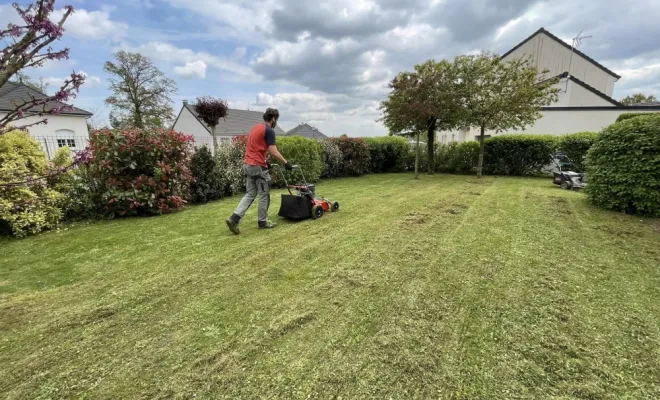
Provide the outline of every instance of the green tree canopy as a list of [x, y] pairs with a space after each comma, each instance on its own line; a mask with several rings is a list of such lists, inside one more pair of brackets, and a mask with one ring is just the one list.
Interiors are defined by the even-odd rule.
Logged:
[[114, 93], [104, 101], [112, 107], [111, 116], [111, 122], [113, 126], [130, 126], [139, 128], [162, 127], [172, 120], [174, 112], [170, 96], [176, 92], [177, 88], [176, 83], [171, 79], [166, 77], [153, 63], [151, 59], [138, 53], [120, 51], [114, 54], [116, 62], [107, 61], [103, 69], [111, 75], [110, 82], [110, 90]]
[[627, 96], [620, 101], [622, 104], [630, 106], [630, 105], [639, 104], [649, 103], [658, 101], [654, 95], [645, 95], [642, 93], [637, 93]]
[[478, 175], [481, 176], [483, 164], [485, 131], [489, 130], [500, 131], [512, 129], [523, 129], [541, 117], [540, 108], [551, 104], [557, 100], [558, 89], [553, 87], [556, 79], [544, 80], [545, 71], [539, 71], [530, 63], [529, 58], [520, 58], [505, 63], [498, 55], [486, 53], [478, 55], [460, 56], [455, 59], [454, 65], [458, 82], [456, 89], [460, 95], [460, 102], [462, 106], [462, 126], [479, 128], [481, 145], [478, 166]]
[[421, 132], [426, 132], [429, 161], [429, 174], [434, 172], [434, 156], [435, 134], [436, 130], [448, 130], [457, 126], [460, 116], [461, 109], [456, 88], [456, 76], [454, 67], [449, 61], [445, 60], [440, 61], [430, 60], [422, 64], [415, 66], [413, 72], [403, 72], [397, 75], [389, 85], [391, 91], [387, 100], [383, 101], [380, 108], [383, 113], [382, 121], [391, 133], [412, 136], [417, 135]]

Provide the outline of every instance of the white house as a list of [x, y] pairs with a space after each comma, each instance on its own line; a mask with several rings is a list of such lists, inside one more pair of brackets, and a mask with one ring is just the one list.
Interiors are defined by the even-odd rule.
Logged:
[[[26, 113], [26, 117], [13, 122], [14, 126], [28, 125], [47, 118], [47, 124], [34, 125], [27, 128], [30, 135], [40, 142], [50, 159], [58, 148], [67, 146], [74, 150], [80, 150], [87, 146], [89, 135], [86, 119], [92, 116], [92, 114], [79, 108], [74, 107], [59, 114], [41, 117], [36, 115], [36, 111], [31, 113]], [[21, 83], [7, 83], [0, 88], [0, 118], [5, 116], [23, 102], [32, 100], [32, 98], [41, 99], [46, 98], [46, 95]], [[54, 102], [46, 106], [50, 108], [66, 106], [62, 103]]]
[[[542, 118], [524, 130], [513, 130], [501, 132], [498, 134], [517, 133], [527, 133], [560, 135], [584, 131], [598, 131], [615, 122], [619, 114], [631, 112], [660, 112], [660, 105], [645, 105], [625, 106], [612, 98], [615, 84], [621, 77], [577, 49], [573, 49], [570, 45], [546, 30], [541, 28], [501, 57], [505, 61], [528, 56], [537, 69], [550, 71], [547, 76], [561, 78], [556, 87], [560, 89], [558, 101], [550, 106], [541, 109]], [[440, 133], [439, 140], [446, 143], [455, 141], [476, 140], [480, 133], [477, 128]], [[491, 131], [485, 133], [489, 137], [498, 133]]]
[[[245, 110], [229, 109], [225, 118], [220, 120], [219, 124], [216, 128], [216, 132], [218, 144], [230, 142], [233, 137], [247, 135], [254, 126], [259, 123], [264, 123], [262, 111], [251, 111]], [[182, 108], [173, 125], [174, 130], [194, 137], [196, 146], [205, 145], [213, 151], [213, 141], [211, 133], [211, 128], [199, 118], [192, 105], [184, 100]], [[285, 136], [286, 132], [280, 127], [276, 126], [275, 131], [278, 136]]]

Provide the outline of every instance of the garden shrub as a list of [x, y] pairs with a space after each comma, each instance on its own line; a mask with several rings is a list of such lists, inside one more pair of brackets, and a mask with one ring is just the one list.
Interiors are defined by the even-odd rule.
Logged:
[[576, 170], [582, 171], [586, 170], [585, 159], [586, 161], [586, 154], [598, 137], [598, 133], [594, 132], [578, 132], [580, 133], [568, 134], [557, 138], [557, 150], [560, 150], [568, 156]]
[[660, 115], [649, 115], [628, 119], [614, 124], [604, 129], [588, 153], [586, 161], [589, 181], [587, 189], [587, 196], [593, 204], [606, 209], [660, 217]]
[[319, 144], [321, 147], [321, 153], [324, 166], [321, 176], [323, 178], [333, 178], [340, 177], [342, 172], [342, 164], [343, 156], [341, 151], [336, 143], [328, 139], [319, 140]]
[[615, 122], [621, 122], [628, 119], [635, 118], [641, 116], [647, 116], [650, 114], [660, 114], [660, 113], [624, 113], [619, 115]]
[[468, 142], [453, 143], [442, 145], [438, 145], [437, 159], [437, 163], [443, 172], [462, 174], [470, 174], [475, 172], [478, 164], [479, 147], [479, 143], [475, 141], [466, 141]]
[[89, 147], [92, 154], [89, 169], [99, 195], [100, 206], [107, 215], [112, 217], [116, 216], [169, 213], [184, 206], [192, 178], [189, 168], [192, 138], [172, 130], [160, 129], [128, 129], [126, 130], [102, 130], [93, 132], [90, 137]]
[[342, 153], [342, 161], [341, 176], [359, 176], [365, 174], [369, 171], [370, 163], [370, 152], [367, 144], [362, 138], [350, 138], [345, 135], [340, 137], [331, 139], [339, 148]]
[[59, 205], [63, 195], [48, 186], [48, 180], [44, 179], [49, 172], [47, 158], [39, 143], [29, 136], [27, 132], [14, 130], [0, 136], [0, 231], [20, 237], [54, 227], [59, 222], [61, 215]]
[[554, 137], [550, 135], [521, 135], [503, 135], [491, 138], [486, 140], [486, 145], [484, 163], [484, 173], [494, 175], [512, 175], [516, 176], [533, 175], [538, 175], [551, 163], [552, 157], [556, 147], [556, 141]]
[[[280, 152], [291, 164], [295, 164], [300, 166], [308, 182], [317, 182], [321, 176], [324, 167], [322, 155], [321, 145], [315, 140], [299, 136], [293, 136], [291, 137], [282, 137], [277, 139], [277, 147]], [[299, 171], [283, 171], [286, 177], [289, 182], [296, 182], [301, 181], [301, 176]], [[271, 174], [274, 184], [279, 185], [283, 185], [280, 171], [272, 170]], [[274, 163], [279, 163], [273, 160]]]
[[222, 198], [224, 189], [222, 177], [211, 152], [206, 146], [198, 147], [192, 157], [190, 168], [193, 180], [190, 186], [190, 198], [193, 203], [204, 203]]
[[401, 137], [391, 136], [387, 137], [383, 137], [363, 138], [369, 147], [370, 155], [370, 165], [369, 172], [374, 173], [401, 172], [405, 171], [407, 166], [410, 147], [407, 140]]
[[227, 195], [233, 195], [246, 191], [245, 182], [246, 180], [243, 168], [245, 152], [247, 141], [247, 136], [235, 136], [230, 143], [219, 145], [217, 153], [215, 157], [217, 167], [222, 180], [223, 193]]

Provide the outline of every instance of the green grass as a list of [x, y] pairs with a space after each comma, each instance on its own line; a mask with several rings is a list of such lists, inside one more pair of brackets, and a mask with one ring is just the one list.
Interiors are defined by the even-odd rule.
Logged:
[[[320, 183], [317, 191], [343, 203], [339, 213], [296, 224], [284, 222], [274, 231], [257, 231], [255, 209], [246, 216], [239, 238], [229, 234], [224, 222], [239, 199], [232, 198], [167, 216], [102, 222], [0, 243], [0, 393], [2, 398], [305, 398], [576, 399], [660, 399], [660, 222], [591, 208], [581, 193], [561, 191], [547, 179], [484, 178], [439, 175], [414, 181], [410, 175], [382, 175]], [[275, 195], [272, 213], [276, 214], [280, 199]]]

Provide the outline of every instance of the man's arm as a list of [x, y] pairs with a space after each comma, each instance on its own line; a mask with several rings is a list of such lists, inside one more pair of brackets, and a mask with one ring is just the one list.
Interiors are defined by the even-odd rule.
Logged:
[[268, 146], [268, 152], [274, 157], [280, 161], [283, 165], [288, 164], [288, 161], [282, 156], [278, 150], [276, 145], [273, 144]]
[[265, 134], [266, 136], [266, 140], [268, 147], [268, 152], [274, 157], [278, 160], [284, 165], [288, 164], [288, 162], [279, 152], [276, 145], [276, 135], [274, 130], [267, 125]]

